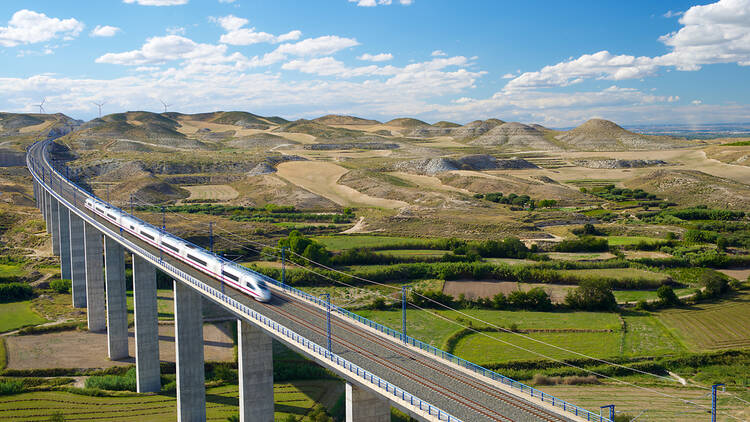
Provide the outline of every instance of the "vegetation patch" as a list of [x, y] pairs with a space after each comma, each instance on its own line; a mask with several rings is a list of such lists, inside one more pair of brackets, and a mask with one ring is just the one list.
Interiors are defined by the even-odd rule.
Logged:
[[5, 332], [10, 331], [24, 327], [41, 324], [48, 321], [32, 310], [31, 302], [27, 301], [22, 302], [6, 303], [0, 305], [0, 332]]

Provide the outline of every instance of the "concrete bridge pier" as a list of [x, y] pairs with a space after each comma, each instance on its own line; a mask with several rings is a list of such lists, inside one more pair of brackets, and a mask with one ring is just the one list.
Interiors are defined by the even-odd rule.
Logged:
[[161, 390], [160, 375], [160, 368], [158, 336], [158, 318], [156, 276], [156, 269], [146, 260], [134, 254], [133, 259], [133, 296], [135, 327], [135, 348], [137, 389], [138, 393], [149, 392], [157, 392]]
[[238, 361], [240, 422], [273, 422], [274, 418], [273, 363], [272, 346], [271, 337], [254, 325], [238, 319]]
[[93, 226], [88, 223], [84, 223], [84, 240], [85, 282], [88, 328], [90, 332], [102, 332], [106, 330], [105, 296], [104, 283], [103, 252], [103, 243], [102, 234]]
[[71, 261], [70, 225], [70, 211], [63, 205], [58, 202], [58, 207], [59, 241], [61, 272], [61, 278], [72, 280]]
[[389, 422], [391, 419], [391, 409], [388, 401], [364, 388], [358, 386], [351, 383], [347, 382], [345, 392], [345, 418], [346, 422]]
[[43, 206], [43, 215], [45, 222], [46, 230], [48, 234], [52, 234], [51, 211], [50, 195], [44, 189], [42, 194]]
[[69, 230], [69, 245], [71, 261], [72, 300], [74, 308], [83, 308], [87, 307], [85, 247], [84, 222], [79, 216], [72, 212], [69, 212], [69, 221], [70, 225]]
[[52, 240], [52, 246], [53, 254], [60, 257], [60, 224], [59, 222], [60, 218], [59, 209], [60, 207], [58, 201], [51, 195], [49, 195], [50, 199], [50, 218], [47, 222], [51, 222]]
[[174, 280], [175, 350], [176, 362], [177, 404], [177, 420], [181, 422], [202, 422], [206, 420], [206, 407], [203, 334], [202, 296], [182, 283]]
[[119, 360], [129, 357], [128, 344], [128, 321], [127, 316], [124, 250], [122, 246], [111, 238], [105, 236], [105, 263], [106, 299], [108, 346], [108, 355], [111, 360]]

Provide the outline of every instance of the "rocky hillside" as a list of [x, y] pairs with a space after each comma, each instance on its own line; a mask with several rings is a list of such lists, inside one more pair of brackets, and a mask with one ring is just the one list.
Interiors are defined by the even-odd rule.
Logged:
[[738, 209], [745, 210], [750, 209], [750, 186], [728, 179], [711, 175], [695, 170], [672, 170], [660, 169], [640, 177], [635, 178], [627, 182], [627, 186], [633, 189], [640, 188], [648, 192], [652, 192], [666, 199], [687, 205], [707, 205], [722, 208]]
[[313, 119], [314, 122], [326, 125], [377, 125], [382, 124], [378, 121], [365, 119], [353, 116], [349, 116], [339, 115], [330, 114], [319, 118]]
[[486, 155], [470, 155], [458, 158], [443, 158], [421, 159], [408, 161], [397, 163], [394, 167], [395, 171], [400, 171], [419, 174], [431, 175], [458, 170], [464, 170], [477, 171], [507, 169], [521, 169], [538, 168], [537, 166], [523, 159], [498, 159], [492, 156]]
[[685, 143], [673, 138], [642, 135], [628, 131], [613, 122], [600, 119], [592, 119], [569, 131], [562, 133], [554, 137], [567, 149], [594, 151], [613, 151], [669, 149], [684, 145]]
[[523, 150], [532, 150], [553, 151], [560, 150], [561, 147], [546, 137], [545, 133], [527, 125], [515, 122], [510, 122], [496, 126], [486, 133], [469, 142], [470, 145], [485, 146], [499, 146], [506, 150], [518, 151]]

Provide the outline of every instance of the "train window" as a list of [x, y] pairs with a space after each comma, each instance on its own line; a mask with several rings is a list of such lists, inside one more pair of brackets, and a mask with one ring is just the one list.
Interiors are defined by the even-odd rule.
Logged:
[[117, 218], [113, 215], [108, 213], [107, 216], [110, 218], [115, 219]]
[[140, 231], [140, 235], [141, 234], [148, 238], [152, 240], [155, 240], [155, 238], [151, 235], [146, 232], [142, 231]]
[[101, 213], [104, 213], [104, 210], [102, 208], [98, 207], [96, 207], [96, 210]]
[[186, 247], [190, 249], [195, 249], [195, 246], [194, 246], [190, 244], [185, 244], [185, 248]]
[[176, 247], [166, 242], [162, 241], [161, 244], [169, 249], [173, 250], [175, 252], [179, 252], [179, 249]]
[[132, 226], [131, 224], [130, 228], [131, 230], [135, 230], [135, 226]]
[[239, 280], [239, 278], [235, 275], [222, 270], [222, 275], [230, 279], [238, 282]]
[[198, 258], [190, 254], [187, 254], [187, 258], [192, 260], [204, 266], [208, 265], [207, 264], [204, 260]]
[[245, 286], [251, 289], [253, 289], [253, 285], [252, 287], [251, 283], [247, 282], [245, 284], [247, 285]]

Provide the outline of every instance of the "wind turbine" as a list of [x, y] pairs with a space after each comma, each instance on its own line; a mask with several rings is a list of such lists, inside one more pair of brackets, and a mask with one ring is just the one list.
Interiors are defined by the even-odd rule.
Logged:
[[102, 116], [102, 107], [107, 103], [103, 102], [99, 103], [95, 102], [93, 103], [98, 107], [99, 113], [99, 118], [103, 117]]
[[45, 113], [45, 109], [43, 107], [46, 101], [46, 98], [43, 98], [42, 102], [39, 104], [34, 106], [40, 107], [39, 108], [39, 114], [43, 114]]
[[164, 113], [167, 113], [168, 109], [169, 105], [170, 106], [172, 105], [168, 104], [162, 100], [159, 101], [162, 103], [162, 104], [164, 108]]

